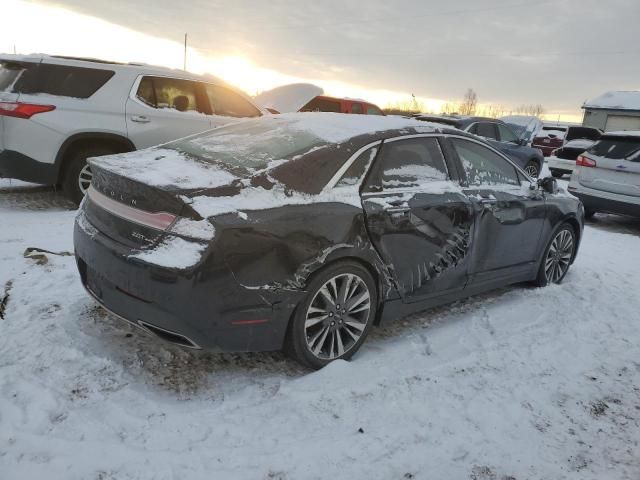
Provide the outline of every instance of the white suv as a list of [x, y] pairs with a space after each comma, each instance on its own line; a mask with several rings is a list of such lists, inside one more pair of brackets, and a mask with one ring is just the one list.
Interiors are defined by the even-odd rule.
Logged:
[[138, 64], [122, 64], [90, 59], [37, 55], [21, 56], [0, 54], [0, 176], [51, 185], [61, 184], [66, 195], [78, 204], [91, 181], [91, 173], [86, 162], [87, 158], [145, 148], [220, 126], [244, 117], [258, 117], [264, 113], [242, 93], [214, 77], [194, 75], [186, 72]]
[[608, 132], [603, 135], [599, 141], [577, 158], [576, 165], [568, 188], [569, 192], [581, 199], [585, 207], [585, 214], [587, 218], [592, 216], [597, 212], [604, 212], [630, 215], [640, 217], [640, 132]]

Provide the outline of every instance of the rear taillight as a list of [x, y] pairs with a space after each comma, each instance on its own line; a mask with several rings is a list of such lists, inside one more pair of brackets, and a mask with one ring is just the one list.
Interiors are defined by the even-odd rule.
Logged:
[[177, 218], [175, 215], [165, 212], [149, 212], [129, 206], [112, 199], [90, 187], [87, 194], [91, 201], [102, 208], [119, 217], [137, 224], [163, 231], [165, 231], [174, 224]]
[[597, 166], [596, 161], [582, 155], [581, 155], [577, 157], [576, 162], [576, 166], [587, 167], [595, 167]]
[[0, 116], [5, 116], [28, 119], [37, 114], [51, 111], [57, 108], [53, 105], [48, 105], [34, 104], [15, 102], [0, 102]]

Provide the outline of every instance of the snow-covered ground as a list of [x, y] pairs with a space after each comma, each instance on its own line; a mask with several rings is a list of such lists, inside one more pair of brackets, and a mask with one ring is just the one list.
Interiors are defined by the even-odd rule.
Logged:
[[318, 372], [308, 372], [279, 354], [215, 355], [182, 351], [130, 328], [105, 314], [82, 290], [72, 257], [47, 254], [47, 263], [22, 257], [27, 246], [58, 252], [72, 251], [71, 231], [74, 214], [58, 201], [43, 209], [37, 188], [33, 194], [8, 192], [0, 182], [0, 300], [8, 292], [5, 318], [0, 321], [0, 479], [23, 479], [435, 479], [518, 480], [529, 479], [640, 479], [640, 221], [602, 216], [587, 226], [580, 255], [563, 285], [539, 289], [522, 285], [433, 310], [375, 331], [352, 362], [337, 362]]

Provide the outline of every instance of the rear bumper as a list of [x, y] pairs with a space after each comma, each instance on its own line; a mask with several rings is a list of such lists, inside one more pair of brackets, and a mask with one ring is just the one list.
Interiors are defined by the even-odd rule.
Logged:
[[287, 301], [268, 301], [256, 291], [245, 288], [238, 284], [224, 263], [218, 264], [212, 254], [194, 269], [181, 271], [155, 266], [129, 257], [133, 252], [126, 247], [113, 241], [99, 232], [87, 227], [86, 217], [80, 212], [74, 228], [74, 243], [78, 268], [82, 282], [89, 293], [106, 309], [128, 322], [177, 345], [213, 351], [237, 352], [281, 350], [289, 320], [295, 304], [288, 295]]
[[598, 212], [602, 212], [640, 217], [640, 198], [633, 199], [631, 198], [627, 199], [620, 195], [609, 194], [603, 195], [594, 194], [594, 191], [590, 190], [588, 193], [578, 187], [570, 184], [568, 192], [581, 200], [586, 209]]
[[572, 173], [576, 165], [576, 161], [572, 160], [561, 159], [551, 155], [548, 159], [548, 165], [549, 169], [553, 171], [553, 170], [558, 171], [565, 173]]
[[544, 145], [543, 143], [542, 145], [538, 144], [533, 144], [532, 146], [533, 148], [538, 149], [542, 151], [544, 157], [549, 157], [555, 149], [559, 148], [559, 147]]
[[19, 152], [8, 150], [2, 150], [0, 153], [0, 177], [17, 179], [29, 182], [44, 184], [53, 184], [57, 183], [57, 170], [56, 165], [40, 162]]

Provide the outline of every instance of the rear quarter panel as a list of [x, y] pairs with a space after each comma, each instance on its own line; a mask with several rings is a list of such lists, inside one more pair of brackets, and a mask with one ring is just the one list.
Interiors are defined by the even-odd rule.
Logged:
[[378, 279], [381, 295], [384, 299], [397, 295], [388, 271], [369, 241], [364, 221], [362, 208], [340, 203], [324, 203], [309, 205], [294, 205], [259, 211], [248, 212], [244, 219], [234, 213], [215, 218], [216, 234], [216, 248], [220, 250], [237, 281], [243, 286], [263, 292], [281, 295], [283, 292], [304, 290], [310, 276], [325, 266], [339, 259], [355, 258], [367, 265]]

